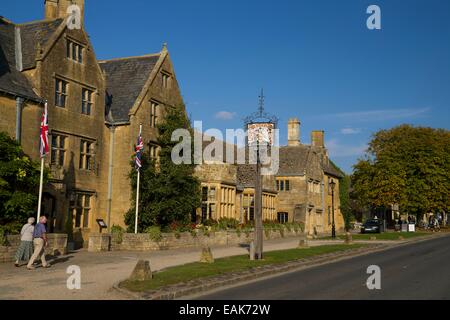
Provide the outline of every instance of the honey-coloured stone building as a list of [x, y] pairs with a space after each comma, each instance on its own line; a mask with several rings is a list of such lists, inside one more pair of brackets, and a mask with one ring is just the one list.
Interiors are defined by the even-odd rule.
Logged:
[[[146, 152], [157, 159], [159, 151], [156, 125], [164, 118], [165, 110], [177, 108], [186, 113], [170, 55], [165, 44], [159, 52], [141, 56], [102, 60], [97, 59], [94, 48], [84, 27], [84, 0], [45, 0], [44, 19], [18, 25], [0, 16], [0, 131], [4, 131], [21, 143], [25, 152], [35, 160], [39, 160], [39, 126], [44, 103], [48, 102], [51, 152], [44, 160], [51, 173], [51, 179], [44, 187], [42, 211], [49, 219], [48, 225], [51, 232], [65, 232], [72, 224], [75, 243], [79, 246], [87, 246], [90, 232], [99, 232], [96, 219], [103, 219], [109, 225], [124, 225], [124, 215], [131, 205], [131, 189], [128, 177], [137, 134], [141, 123]], [[324, 144], [323, 131], [313, 132], [311, 146], [299, 142], [300, 122], [294, 118], [289, 124], [289, 145], [280, 149], [280, 171], [277, 177], [264, 177], [263, 196], [264, 220], [303, 221], [308, 233], [329, 232], [331, 197], [327, 187], [331, 178], [337, 181], [340, 175], [329, 160]], [[245, 222], [254, 219], [254, 184], [251, 167], [243, 165], [204, 165], [197, 167], [196, 173], [202, 183], [202, 205], [197, 212], [196, 220], [211, 218], [230, 217]], [[69, 28], [71, 18], [66, 11], [72, 3], [81, 8], [81, 28]], [[336, 192], [336, 223], [339, 229], [343, 226], [337, 187]]]

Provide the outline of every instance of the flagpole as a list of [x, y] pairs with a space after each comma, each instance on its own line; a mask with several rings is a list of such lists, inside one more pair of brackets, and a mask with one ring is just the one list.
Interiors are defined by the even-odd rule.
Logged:
[[[139, 199], [140, 181], [140, 168], [138, 168], [137, 177], [137, 183], [136, 200], [135, 219], [135, 234], [137, 234], [138, 228], [138, 221], [139, 203]], [[142, 133], [142, 125], [140, 125], [139, 137]]]
[[138, 170], [137, 177], [137, 186], [136, 203], [135, 221], [135, 234], [137, 234], [138, 222], [138, 216], [139, 198], [139, 189], [140, 179], [140, 170]]
[[42, 117], [40, 129], [40, 153], [41, 161], [40, 176], [39, 193], [38, 202], [37, 219], [38, 223], [41, 215], [41, 211], [42, 197], [43, 189], [44, 167], [45, 155], [49, 152], [48, 141], [48, 106], [46, 100], [44, 106], [44, 111]]
[[40, 179], [39, 192], [38, 205], [37, 220], [38, 222], [41, 214], [41, 213], [42, 191], [43, 193], [43, 182], [44, 164], [44, 157], [41, 157], [41, 166]]

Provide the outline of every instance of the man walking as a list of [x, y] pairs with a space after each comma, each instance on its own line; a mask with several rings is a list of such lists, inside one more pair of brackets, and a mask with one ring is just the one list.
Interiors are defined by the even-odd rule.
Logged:
[[48, 244], [48, 242], [45, 225], [48, 219], [44, 216], [40, 216], [39, 223], [35, 226], [33, 235], [34, 251], [32, 256], [27, 265], [27, 269], [32, 270], [34, 269], [33, 264], [36, 259], [40, 256], [43, 269], [44, 268], [48, 268], [51, 266], [47, 262], [45, 258], [45, 248]]

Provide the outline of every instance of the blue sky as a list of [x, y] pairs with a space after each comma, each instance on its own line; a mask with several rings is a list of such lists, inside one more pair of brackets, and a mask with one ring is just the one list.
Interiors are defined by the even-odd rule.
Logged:
[[[203, 128], [242, 128], [242, 118], [256, 110], [259, 91], [263, 86], [266, 97], [266, 110], [280, 117], [281, 143], [286, 143], [286, 124], [289, 117], [298, 117], [301, 121], [302, 142], [309, 143], [310, 130], [323, 129], [326, 133], [326, 143], [333, 160], [347, 172], [363, 153], [372, 134], [378, 130], [404, 123], [449, 129], [450, 103], [450, 0], [331, 1], [317, 0], [292, 1], [238, 0], [183, 0], [161, 1], [133, 0], [122, 1], [86, 0], [86, 27], [99, 59], [146, 54], [159, 51], [163, 43], [167, 42], [188, 111], [193, 120], [203, 120]], [[0, 14], [17, 23], [40, 19], [43, 15], [43, 0], [2, 1]], [[367, 7], [372, 4], [381, 6], [382, 30], [367, 30]]]

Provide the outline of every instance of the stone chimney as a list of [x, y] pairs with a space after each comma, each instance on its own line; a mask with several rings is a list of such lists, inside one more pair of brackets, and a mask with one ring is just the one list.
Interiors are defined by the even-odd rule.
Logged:
[[288, 122], [288, 146], [299, 146], [300, 144], [300, 121], [296, 118], [290, 118]]
[[80, 7], [81, 13], [81, 21], [83, 24], [84, 16], [84, 0], [45, 0], [45, 19], [49, 20], [54, 19], [67, 17], [68, 14], [67, 9], [72, 5], [76, 5]]
[[324, 140], [324, 131], [322, 130], [315, 130], [311, 132], [311, 144], [312, 146], [324, 148], [325, 147]]

